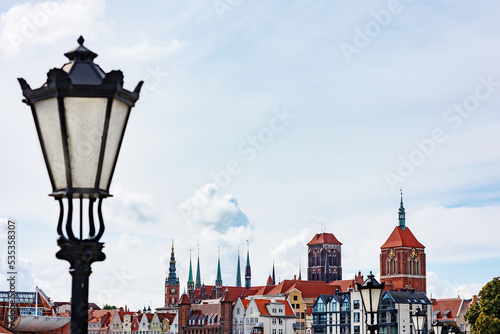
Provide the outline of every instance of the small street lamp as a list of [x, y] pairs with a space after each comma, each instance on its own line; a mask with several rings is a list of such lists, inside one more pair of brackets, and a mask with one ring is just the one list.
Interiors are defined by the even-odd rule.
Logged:
[[424, 326], [426, 315], [426, 310], [421, 310], [418, 306], [415, 311], [411, 313], [411, 316], [414, 327], [417, 334], [422, 333]]
[[[375, 333], [378, 328], [378, 320], [375, 324], [375, 315], [378, 315], [379, 308], [382, 296], [382, 293], [385, 287], [385, 281], [381, 284], [376, 280], [374, 276], [371, 271], [367, 278], [363, 284], [356, 283], [357, 288], [360, 292], [362, 300], [363, 306], [367, 315], [366, 320], [366, 324], [368, 329], [370, 333]], [[368, 324], [368, 315], [370, 315], [371, 320], [371, 324]]]
[[[105, 243], [99, 242], [104, 232], [104, 224], [101, 207], [103, 199], [110, 196], [109, 189], [131, 109], [139, 97], [142, 81], [137, 86], [133, 92], [123, 89], [123, 75], [121, 71], [113, 71], [106, 73], [92, 60], [98, 55], [83, 46], [84, 39], [80, 36], [78, 40], [79, 45], [65, 54], [70, 60], [60, 69], [54, 68], [47, 73], [47, 82], [39, 88], [32, 90], [24, 79], [18, 78], [25, 98], [23, 101], [31, 107], [36, 128], [53, 191], [51, 195], [59, 202], [60, 212], [57, 227], [59, 250], [55, 257], [69, 261], [72, 278], [71, 316], [71, 333], [86, 334], [88, 330], [88, 284], [91, 271], [91, 263], [105, 260], [105, 254], [101, 251]], [[88, 220], [84, 231], [83, 214], [86, 209], [88, 213]], [[97, 200], [98, 228], [94, 219], [95, 204]], [[74, 214], [74, 200], [79, 208], [79, 215]], [[82, 207], [85, 199], [86, 208]], [[65, 206], [63, 199], [67, 200]]]
[[437, 321], [432, 325], [432, 327], [434, 334], [440, 334], [442, 333], [443, 325], [441, 322]]

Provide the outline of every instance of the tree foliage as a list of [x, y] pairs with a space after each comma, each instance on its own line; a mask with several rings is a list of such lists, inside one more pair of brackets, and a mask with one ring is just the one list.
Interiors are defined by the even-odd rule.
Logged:
[[112, 305], [105, 304], [103, 307], [104, 310], [109, 310], [118, 308], [116, 306]]
[[471, 305], [470, 309], [467, 312], [464, 317], [471, 327], [471, 333], [480, 334], [496, 334], [500, 333], [500, 277], [496, 277], [484, 286], [479, 293], [479, 302]]

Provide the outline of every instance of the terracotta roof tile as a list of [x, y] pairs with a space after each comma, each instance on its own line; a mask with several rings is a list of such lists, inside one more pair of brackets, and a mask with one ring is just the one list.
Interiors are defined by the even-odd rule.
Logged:
[[401, 227], [397, 226], [395, 228], [385, 243], [381, 247], [381, 249], [396, 247], [402, 247], [400, 246], [406, 247], [425, 248], [425, 246], [420, 243], [415, 237], [409, 228], [407, 226], [404, 231]]
[[322, 233], [320, 234], [316, 234], [311, 241], [307, 244], [308, 246], [312, 245], [323, 244], [334, 244], [341, 245], [343, 244], [339, 241], [337, 239], [333, 234], [329, 233]]
[[458, 298], [451, 298], [447, 299], [438, 299], [433, 302], [433, 313], [440, 311], [437, 314], [437, 320], [443, 320], [443, 314], [448, 311], [446, 320], [447, 319], [451, 320], [456, 318], [460, 312], [460, 308], [462, 304], [462, 299]]

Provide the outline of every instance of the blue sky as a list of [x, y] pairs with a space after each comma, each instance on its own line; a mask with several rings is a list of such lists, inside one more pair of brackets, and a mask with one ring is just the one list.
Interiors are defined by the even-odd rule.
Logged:
[[[143, 93], [132, 113], [111, 188], [114, 197], [104, 202], [106, 262], [94, 264], [89, 297], [99, 304], [159, 307], [163, 304], [163, 283], [174, 238], [179, 279], [186, 286], [190, 249], [195, 260], [199, 244], [203, 282], [213, 285], [220, 246], [224, 284], [234, 284], [238, 246], [243, 254], [249, 239], [254, 284], [264, 284], [275, 260], [276, 275], [283, 280], [297, 274], [300, 259], [305, 277], [307, 242], [324, 228], [342, 241], [344, 279], [359, 271], [378, 273], [379, 250], [396, 225], [400, 190], [403, 186], [408, 225], [427, 250], [428, 293], [434, 297], [471, 296], [498, 274], [500, 262], [500, 190], [500, 135], [499, 4], [494, 1], [465, 2], [427, 1], [279, 1], [260, 3], [245, 1], [141, 1], [68, 0], [15, 2], [3, 1], [0, 5], [0, 42], [2, 107], [0, 113], [1, 167], [0, 217], [15, 219], [19, 226], [20, 289], [33, 290], [36, 284], [56, 300], [69, 300], [70, 282], [67, 263], [55, 259], [58, 205], [47, 195], [51, 190], [30, 111], [23, 100], [16, 78], [24, 77], [33, 88], [42, 85], [49, 69], [65, 64], [63, 53], [74, 47], [79, 34], [85, 36], [85, 45], [100, 55], [95, 61], [106, 71], [122, 69], [128, 90], [144, 79]], [[1, 239], [0, 289], [5, 289], [5, 240]]]

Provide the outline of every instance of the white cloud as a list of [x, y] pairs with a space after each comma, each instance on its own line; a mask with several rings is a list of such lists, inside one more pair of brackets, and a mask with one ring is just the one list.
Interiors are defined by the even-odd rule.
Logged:
[[231, 229], [231, 233], [236, 233], [239, 227], [249, 226], [249, 222], [247, 217], [244, 212], [240, 209], [237, 200], [233, 195], [227, 194], [221, 196], [217, 194], [218, 188], [215, 183], [209, 183], [196, 190], [194, 195], [179, 205], [179, 208], [183, 214], [186, 221], [193, 226], [209, 226], [221, 234], [226, 234]]
[[163, 41], [153, 43], [147, 38], [143, 38], [141, 41], [131, 46], [114, 46], [103, 50], [102, 55], [110, 57], [129, 59], [152, 59], [161, 56], [181, 51], [191, 44], [188, 42], [182, 41], [175, 39], [171, 39], [165, 42]]
[[428, 296], [434, 298], [438, 299], [445, 298], [453, 298], [459, 296], [465, 299], [470, 299], [473, 295], [477, 295], [485, 283], [477, 283], [459, 284], [457, 278], [455, 278], [454, 281], [445, 280], [441, 279], [437, 273], [431, 271], [427, 271], [427, 292]]
[[37, 3], [25, 3], [11, 7], [8, 11], [1, 14], [0, 19], [0, 50], [5, 56], [10, 57], [14, 56], [25, 50], [31, 49], [39, 45], [50, 45], [68, 36], [72, 36], [76, 38], [81, 34], [88, 35], [92, 35], [99, 30], [105, 20], [103, 18], [105, 10], [105, 4], [104, 0], [67, 0], [62, 2], [56, 1], [49, 1]]

